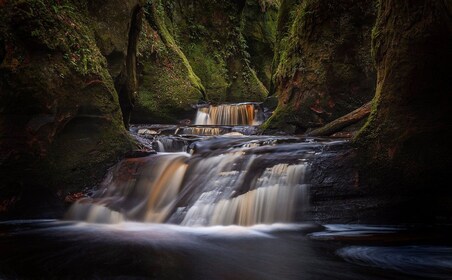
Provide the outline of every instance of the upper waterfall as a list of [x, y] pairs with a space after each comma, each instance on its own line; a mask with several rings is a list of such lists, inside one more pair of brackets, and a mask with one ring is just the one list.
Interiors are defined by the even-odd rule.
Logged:
[[263, 114], [262, 109], [259, 103], [240, 103], [236, 104], [225, 104], [214, 106], [215, 105], [210, 105], [206, 107], [199, 107], [197, 113], [195, 121], [195, 125], [246, 125], [250, 126], [255, 125], [260, 125], [263, 121]]

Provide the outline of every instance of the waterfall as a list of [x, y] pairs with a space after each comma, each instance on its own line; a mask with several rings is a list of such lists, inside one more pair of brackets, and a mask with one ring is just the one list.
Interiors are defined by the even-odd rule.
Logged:
[[[125, 221], [133, 221], [153, 223], [168, 223], [189, 226], [237, 225], [248, 226], [259, 224], [285, 223], [299, 221], [309, 203], [308, 193], [310, 166], [310, 161], [324, 150], [327, 144], [297, 137], [248, 135], [241, 134], [254, 131], [252, 125], [259, 123], [262, 112], [260, 104], [248, 103], [202, 107], [198, 109], [196, 126], [173, 126], [153, 125], [149, 128], [134, 129], [143, 135], [140, 142], [144, 145], [150, 140], [157, 153], [145, 157], [124, 159], [109, 171], [104, 181], [92, 197], [82, 199], [73, 204], [67, 214], [68, 219], [99, 223], [117, 223]], [[156, 133], [142, 133], [150, 130]]]
[[[307, 187], [302, 184], [306, 168], [306, 164], [294, 165], [282, 164], [278, 164], [274, 166], [266, 169], [263, 174], [257, 177], [254, 184], [250, 186], [251, 190], [241, 195], [234, 197], [228, 196], [216, 202], [218, 196], [223, 196], [220, 190], [216, 190], [203, 193], [193, 206], [189, 207], [184, 219], [181, 224], [189, 226], [210, 225], [228, 225], [235, 224], [247, 226], [263, 223], [268, 224], [279, 222], [288, 222], [292, 221], [296, 205], [302, 193], [302, 189]], [[238, 176], [229, 176], [229, 182], [236, 180]]]
[[159, 136], [154, 139], [154, 149], [159, 152], [186, 152], [188, 148], [188, 142], [184, 139], [179, 138], [170, 136]]
[[192, 155], [185, 153], [160, 153], [139, 159], [125, 159], [112, 169], [100, 189], [92, 198], [80, 200], [73, 205], [67, 215], [68, 219], [83, 220], [90, 222], [113, 223], [129, 220], [145, 222], [161, 223], [165, 222], [179, 224], [186, 226], [237, 225], [248, 226], [262, 223], [266, 224], [295, 221], [295, 214], [307, 204], [307, 185], [306, 176], [309, 164], [303, 159], [310, 154], [293, 144], [295, 149], [302, 152], [288, 153], [285, 145], [278, 146], [274, 140], [262, 140], [258, 146], [255, 140], [249, 140], [231, 148], [220, 150], [212, 148], [221, 143], [230, 148], [230, 143], [244, 140], [240, 138], [226, 138], [228, 142], [222, 138], [211, 138], [203, 144], [213, 147]]
[[155, 222], [159, 223], [164, 221], [172, 207], [179, 192], [179, 189], [187, 166], [185, 162], [189, 155], [185, 153], [178, 153], [174, 154], [163, 154], [141, 159], [128, 159], [121, 162], [111, 171], [104, 182], [102, 187], [93, 198], [80, 200], [74, 203], [67, 214], [67, 218], [78, 220], [85, 220], [89, 222], [109, 223], [113, 223], [128, 219], [138, 221]]
[[247, 125], [251, 126], [254, 125], [258, 125], [262, 123], [262, 111], [258, 104], [252, 103], [243, 103], [239, 104], [226, 104], [215, 106], [202, 107], [198, 108], [198, 110], [195, 121], [195, 125]]

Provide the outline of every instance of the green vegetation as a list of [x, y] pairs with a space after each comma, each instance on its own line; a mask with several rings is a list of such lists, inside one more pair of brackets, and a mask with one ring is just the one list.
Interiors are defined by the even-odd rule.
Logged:
[[276, 67], [273, 78], [275, 82], [281, 82], [283, 78], [293, 77], [298, 70], [302, 70], [304, 57], [302, 56], [300, 43], [301, 39], [299, 35], [303, 24], [306, 24], [306, 14], [311, 13], [307, 11], [308, 6], [306, 1], [301, 4], [297, 4], [289, 14], [289, 23], [288, 33], [280, 39], [277, 57]]
[[287, 107], [283, 109], [280, 105], [275, 110], [272, 115], [260, 128], [263, 132], [272, 134], [275, 133], [280, 133], [282, 132], [290, 134], [294, 134], [297, 132], [297, 128], [296, 124], [298, 119], [294, 119], [298, 116], [293, 113], [293, 107]]
[[267, 91], [252, 69], [247, 43], [242, 33], [241, 5], [228, 1], [201, 1], [191, 6], [186, 3], [178, 5], [172, 12], [173, 26], [178, 26], [174, 30], [182, 49], [186, 54], [194, 70], [199, 76], [206, 89], [207, 97], [210, 101], [219, 102], [260, 101], [266, 97]]
[[[35, 1], [30, 1], [22, 0], [15, 3], [14, 16], [10, 22], [18, 27], [18, 32], [22, 32], [31, 37], [32, 42], [42, 47], [48, 48], [49, 50], [61, 52], [65, 61], [69, 63], [74, 70], [83, 75], [95, 74], [100, 75], [105, 75], [106, 61], [97, 48], [92, 48], [96, 43], [93, 32], [91, 30], [87, 15], [86, 7], [82, 4], [82, 8], [76, 6], [70, 1], [43, 0]], [[8, 37], [13, 40], [10, 44], [14, 44], [14, 39], [11, 35]], [[15, 38], [20, 41], [20, 36]], [[8, 13], [13, 13], [10, 9]]]
[[143, 22], [142, 31], [140, 35], [138, 49], [138, 59], [140, 63], [141, 73], [139, 93], [136, 107], [131, 118], [133, 122], [153, 122], [172, 123], [176, 122], [178, 118], [184, 118], [187, 113], [191, 113], [191, 105], [196, 103], [205, 98], [205, 90], [198, 77], [194, 72], [185, 55], [180, 49], [165, 24], [165, 16], [161, 2], [149, 3], [146, 7], [146, 20]]
[[146, 7], [148, 10], [148, 17], [151, 21], [151, 25], [154, 25], [159, 34], [161, 39], [167, 48], [171, 49], [181, 60], [183, 64], [187, 69], [189, 79], [193, 86], [197, 88], [202, 94], [205, 91], [199, 79], [193, 71], [186, 57], [177, 44], [173, 37], [169, 32], [166, 26], [164, 19], [166, 17], [164, 13], [163, 8], [161, 1], [154, 1], [154, 4], [151, 4]]

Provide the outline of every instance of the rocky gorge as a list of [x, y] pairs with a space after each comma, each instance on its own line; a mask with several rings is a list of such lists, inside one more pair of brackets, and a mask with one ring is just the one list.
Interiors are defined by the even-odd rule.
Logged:
[[[446, 136], [450, 128], [446, 106], [450, 86], [445, 63], [450, 57], [448, 50], [450, 39], [449, 6], [444, 2], [418, 1], [408, 7], [398, 6], [390, 1], [329, 2], [311, 1], [266, 1], [108, 1], [92, 3], [80, 1], [3, 1], [1, 30], [2, 178], [3, 205], [15, 200], [29, 188], [57, 193], [62, 197], [95, 185], [105, 174], [106, 168], [137, 146], [126, 130], [130, 123], [176, 123], [180, 120], [192, 118], [195, 112], [193, 105], [200, 103], [259, 101], [275, 111], [262, 126], [263, 132], [283, 132], [291, 134], [307, 134], [359, 108], [372, 100], [372, 111], [366, 123], [369, 108], [360, 118], [345, 123], [345, 135], [352, 136], [363, 167], [360, 171], [370, 184], [395, 180], [392, 185], [409, 185], [426, 179], [441, 182], [450, 163]], [[402, 13], [413, 35], [394, 22], [392, 10]], [[387, 43], [388, 38], [399, 38], [400, 43]], [[370, 174], [365, 170], [380, 170]]]

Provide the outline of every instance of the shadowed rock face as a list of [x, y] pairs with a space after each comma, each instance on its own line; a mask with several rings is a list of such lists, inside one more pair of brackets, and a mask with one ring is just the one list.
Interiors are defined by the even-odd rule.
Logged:
[[375, 1], [319, 1], [313, 0], [303, 1], [285, 0], [281, 5], [276, 50], [274, 64], [274, 89], [279, 100], [278, 106], [273, 116], [267, 124], [266, 128], [279, 128], [291, 132], [303, 132], [310, 128], [321, 126], [354, 110], [370, 100], [374, 94], [375, 72], [371, 57], [371, 29], [374, 23], [375, 15]]
[[451, 83], [450, 66], [451, 56], [450, 47], [452, 42], [450, 14], [451, 6], [445, 1], [412, 1], [409, 5], [396, 1], [381, 1], [376, 25], [373, 34], [373, 50], [378, 75], [376, 93], [373, 103], [373, 109], [367, 124], [358, 137], [356, 142], [361, 148], [364, 168], [372, 171], [371, 177], [384, 182], [393, 180], [397, 183], [423, 185], [428, 193], [445, 191], [443, 180], [448, 180], [451, 166], [451, 147], [449, 138], [451, 134], [451, 118], [449, 105], [451, 101]]
[[143, 19], [143, 12], [142, 5], [146, 2], [142, 0], [112, 1], [103, 0], [99, 1], [88, 1], [88, 14], [92, 19], [92, 25], [94, 32], [97, 45], [102, 54], [107, 60], [109, 72], [114, 81], [115, 87], [118, 94], [123, 116], [124, 124], [128, 126], [130, 116], [136, 102], [138, 86], [137, 70], [136, 66], [137, 62], [137, 47]]
[[[139, 1], [103, 1], [105, 5], [89, 3], [82, 1], [50, 1], [13, 1], [1, 2], [0, 44], [1, 54], [0, 78], [1, 168], [0, 193], [15, 194], [33, 186], [37, 188], [45, 188], [64, 193], [90, 186], [102, 177], [109, 163], [113, 162], [123, 153], [133, 147], [124, 126], [118, 92], [130, 94], [131, 90], [123, 91], [122, 87], [133, 88], [133, 74], [126, 67], [132, 63], [129, 35], [132, 24], [140, 5]], [[104, 13], [104, 8], [108, 8], [108, 13]]]

